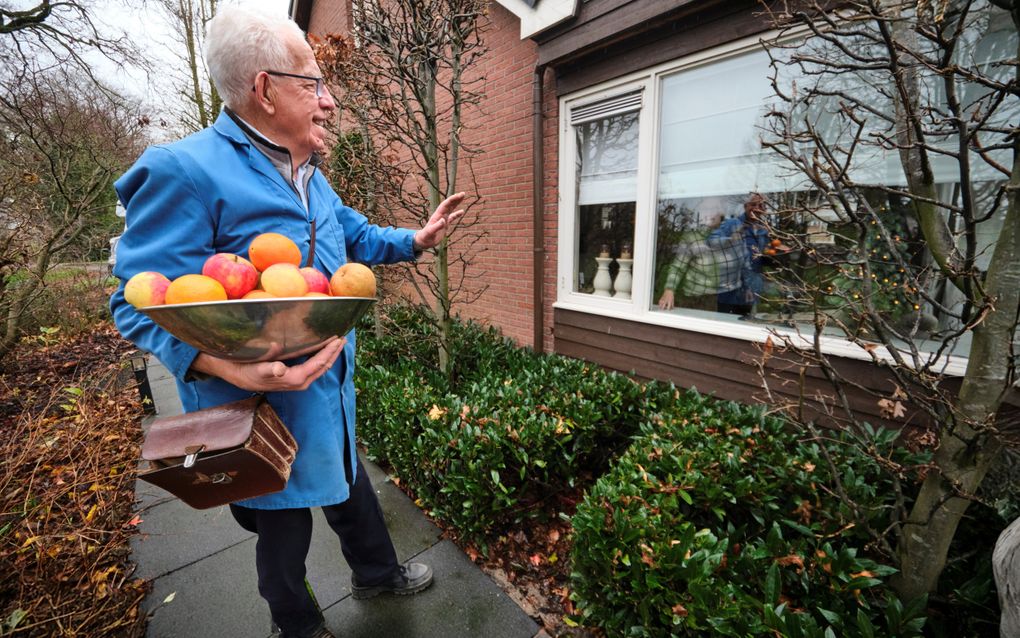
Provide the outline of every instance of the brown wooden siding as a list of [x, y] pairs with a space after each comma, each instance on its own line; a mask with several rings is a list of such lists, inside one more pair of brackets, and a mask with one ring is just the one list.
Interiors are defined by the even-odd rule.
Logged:
[[[682, 388], [695, 388], [702, 393], [744, 403], [756, 403], [766, 400], [758, 364], [763, 360], [762, 346], [747, 341], [556, 308], [554, 315], [554, 347], [556, 353], [582, 359], [641, 378], [669, 381]], [[877, 400], [891, 395], [895, 386], [888, 373], [868, 362], [841, 358], [837, 363], [840, 374], [851, 383], [843, 385], [849, 401], [857, 412], [873, 423], [896, 427], [919, 426], [925, 421], [919, 414], [908, 412], [907, 418], [892, 423], [882, 417]], [[826, 421], [810, 397], [834, 398], [831, 385], [819, 369], [794, 361], [774, 350], [764, 367], [772, 393], [784, 401], [797, 402], [803, 386], [806, 413]]]
[[578, 17], [549, 33], [539, 36], [539, 63], [555, 66], [557, 77], [557, 93], [562, 95], [630, 73], [767, 30], [771, 24], [763, 14], [761, 4], [754, 0], [676, 0], [669, 2], [650, 0], [602, 0], [582, 4]]

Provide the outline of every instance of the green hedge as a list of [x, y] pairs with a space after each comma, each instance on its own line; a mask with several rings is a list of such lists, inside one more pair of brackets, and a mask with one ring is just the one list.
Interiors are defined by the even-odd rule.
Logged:
[[[611, 636], [827, 636], [826, 627], [837, 636], [917, 636], [924, 621], [922, 600], [905, 610], [881, 585], [893, 569], [862, 556], [867, 536], [855, 528], [841, 501], [825, 489], [832, 481], [821, 445], [789, 433], [777, 419], [763, 417], [761, 411], [688, 393], [670, 411], [642, 425], [642, 437], [590, 491], [574, 516], [573, 595], [584, 623], [605, 628]], [[846, 492], [862, 505], [876, 526], [889, 517], [891, 490], [874, 462], [837, 443], [825, 444]], [[890, 454], [898, 454], [888, 436], [875, 440]]]
[[578, 480], [589, 480], [605, 471], [611, 458], [624, 450], [647, 410], [659, 401], [672, 401], [672, 392], [653, 383], [650, 387], [584, 362], [557, 356], [542, 356], [517, 348], [493, 331], [461, 323], [456, 329], [455, 359], [459, 365], [456, 385], [444, 381], [416, 339], [375, 338], [370, 329], [359, 332], [358, 410], [359, 434], [371, 458], [384, 458], [432, 512], [455, 526], [460, 532], [484, 545], [485, 536], [506, 530], [512, 523], [547, 515], [557, 496], [574, 486]]
[[[842, 436], [818, 442], [792, 432], [758, 409], [678, 390], [665, 383], [641, 383], [581, 361], [519, 349], [492, 329], [468, 322], [454, 323], [452, 355], [458, 367], [450, 380], [439, 374], [431, 328], [418, 309], [388, 308], [380, 338], [368, 323], [359, 330], [359, 432], [372, 458], [386, 460], [425, 508], [480, 545], [530, 518], [563, 515], [559, 495], [578, 486], [588, 489], [573, 518], [572, 595], [580, 613], [575, 620], [614, 636], [779, 636], [820, 638], [923, 635], [939, 637], [995, 636], [998, 611], [988, 557], [1003, 520], [976, 502], [961, 525], [939, 591], [926, 608], [923, 600], [901, 605], [885, 584], [892, 570], [864, 526], [885, 530], [897, 514], [893, 479], [909, 494], [913, 475], [892, 476]], [[877, 431], [865, 444], [888, 460], [923, 468], [924, 456], [911, 457], [889, 432]], [[838, 487], [857, 504], [868, 524], [862, 526], [833, 492]]]

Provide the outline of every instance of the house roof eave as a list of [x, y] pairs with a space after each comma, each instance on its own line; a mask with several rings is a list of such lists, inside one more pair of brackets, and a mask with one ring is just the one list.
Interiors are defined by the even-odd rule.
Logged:
[[[520, 37], [522, 40], [533, 37], [577, 15], [579, 7], [580, 0], [496, 0], [496, 2], [519, 18], [521, 23]], [[295, 3], [302, 0], [290, 0]]]

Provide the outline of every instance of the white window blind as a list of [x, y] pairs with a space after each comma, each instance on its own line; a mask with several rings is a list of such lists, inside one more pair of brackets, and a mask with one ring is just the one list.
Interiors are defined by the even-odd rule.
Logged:
[[642, 105], [642, 91], [635, 91], [597, 102], [571, 109], [571, 123], [575, 128], [577, 143], [578, 202], [581, 206], [635, 201], [637, 192], [638, 140], [639, 111]]
[[[772, 108], [789, 108], [775, 97], [770, 78], [775, 71], [770, 67], [768, 55], [762, 50], [755, 50], [664, 76], [661, 81], [658, 196], [660, 200], [740, 194], [751, 192], [778, 192], [808, 188], [805, 180], [776, 153], [762, 149], [762, 139], [770, 136], [765, 116]], [[903, 185], [905, 181], [898, 150], [877, 144], [874, 132], [892, 136], [890, 122], [872, 115], [854, 153], [851, 174], [858, 184]], [[804, 77], [792, 67], [778, 65], [778, 81], [787, 95], [795, 94], [810, 82], [825, 82], [828, 89], [839, 89], [860, 97], [887, 114], [894, 111], [891, 99], [876, 87], [888, 88], [888, 78], [849, 74]], [[960, 53], [961, 63], [1000, 75], [1003, 82], [1013, 70], [1006, 62], [1015, 52], [1015, 35], [1004, 25], [988, 23], [985, 31]], [[840, 117], [837, 99], [825, 100], [816, 97], [799, 116], [808, 115], [837, 156], [850, 146], [852, 125]], [[979, 113], [988, 108], [990, 89], [974, 84], [961, 85], [960, 98], [969, 112]], [[931, 153], [937, 183], [959, 182], [959, 165], [953, 157]], [[1020, 116], [1020, 103], [1015, 100], [997, 106], [992, 122], [1005, 127]], [[971, 179], [1002, 179], [1002, 175], [972, 152]], [[958, 147], [957, 138], [947, 126], [941, 136], [932, 131], [927, 143], [954, 152]], [[925, 99], [938, 104], [942, 79], [928, 75], [921, 89], [929, 94]], [[1009, 149], [995, 150], [989, 155], [1002, 166], [1010, 165]], [[986, 146], [1004, 141], [989, 136], [982, 140]]]

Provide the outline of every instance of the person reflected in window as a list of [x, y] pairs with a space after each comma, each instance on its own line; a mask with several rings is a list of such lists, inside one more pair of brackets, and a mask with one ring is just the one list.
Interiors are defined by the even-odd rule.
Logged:
[[697, 233], [699, 239], [681, 243], [676, 249], [676, 255], [669, 267], [663, 291], [658, 301], [658, 307], [662, 310], [670, 310], [677, 306], [689, 309], [714, 311], [718, 286], [717, 266], [718, 258], [715, 254], [716, 251], [705, 242], [704, 236], [722, 223], [723, 215], [720, 211], [709, 215], [707, 224]]
[[769, 233], [764, 222], [765, 200], [760, 194], [752, 193], [743, 205], [744, 213], [727, 219], [707, 237], [706, 243], [728, 257], [718, 265], [719, 291], [717, 297], [717, 312], [751, 317], [756, 301], [764, 290], [763, 257], [769, 244]]

